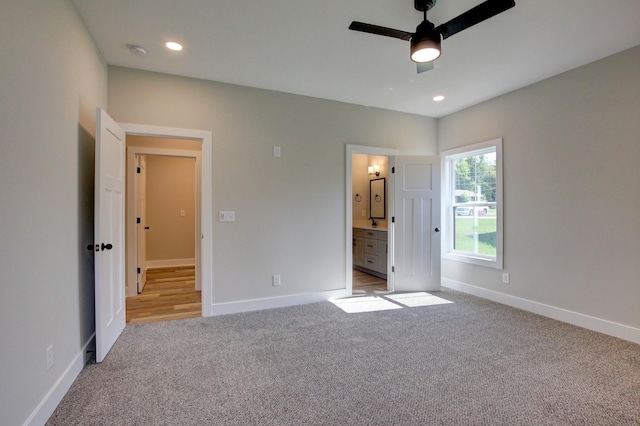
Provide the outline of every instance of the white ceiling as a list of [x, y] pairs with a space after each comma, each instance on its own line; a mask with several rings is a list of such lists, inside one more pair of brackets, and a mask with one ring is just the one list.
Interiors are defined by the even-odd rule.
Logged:
[[[414, 64], [409, 58], [409, 42], [347, 30], [353, 20], [414, 32], [423, 15], [414, 9], [411, 0], [73, 0], [108, 64], [273, 90], [435, 117], [440, 117], [502, 94], [640, 44], [640, 0], [516, 0], [516, 7], [442, 41], [442, 56], [436, 61], [435, 69], [418, 75]], [[478, 4], [482, 0], [439, 0], [427, 17], [437, 26]], [[126, 48], [127, 44], [142, 45], [149, 53], [144, 57], [135, 56]], [[183, 52], [173, 53], [163, 46], [170, 39], [184, 44]], [[438, 93], [447, 98], [438, 104], [431, 99]]]

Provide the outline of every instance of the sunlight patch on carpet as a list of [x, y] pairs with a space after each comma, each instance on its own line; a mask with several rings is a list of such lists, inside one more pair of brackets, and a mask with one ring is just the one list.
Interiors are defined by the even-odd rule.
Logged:
[[355, 313], [381, 311], [395, 309], [402, 309], [402, 307], [396, 304], [377, 296], [363, 296], [361, 297], [355, 297], [335, 300], [331, 300], [332, 303], [347, 313]]
[[387, 295], [385, 297], [390, 299], [405, 306], [410, 307], [428, 306], [445, 304], [449, 304], [453, 303], [453, 302], [431, 294], [424, 292], [418, 292], [414, 293], [406, 293]]

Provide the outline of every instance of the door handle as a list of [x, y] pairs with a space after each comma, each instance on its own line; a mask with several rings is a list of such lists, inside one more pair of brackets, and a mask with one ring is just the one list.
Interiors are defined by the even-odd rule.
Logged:
[[440, 232], [440, 228], [437, 228], [437, 227], [433, 230], [437, 233], [438, 232]]
[[113, 248], [112, 244], [106, 244], [102, 243], [101, 245], [101, 249], [104, 251], [105, 250], [111, 250]]

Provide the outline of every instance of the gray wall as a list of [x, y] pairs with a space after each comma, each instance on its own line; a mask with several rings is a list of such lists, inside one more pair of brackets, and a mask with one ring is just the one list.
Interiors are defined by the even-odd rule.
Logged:
[[439, 121], [439, 143], [442, 150], [500, 137], [504, 137], [504, 266], [511, 275], [511, 285], [502, 285], [502, 271], [444, 260], [442, 271], [444, 277], [640, 329], [639, 301], [640, 297], [640, 173], [638, 167], [640, 154], [640, 46], [632, 49], [448, 116]]
[[[214, 210], [236, 210], [237, 223], [214, 223], [214, 272], [217, 301], [235, 301], [344, 287], [345, 251], [345, 143], [397, 148], [404, 154], [435, 154], [437, 137], [442, 150], [497, 137], [504, 137], [505, 179], [505, 265], [512, 278], [510, 286], [502, 285], [500, 271], [445, 261], [442, 274], [453, 279], [639, 328], [637, 312], [640, 240], [640, 176], [636, 164], [640, 154], [640, 47], [501, 97], [439, 120], [267, 91], [118, 68], [109, 68], [109, 113], [120, 121], [211, 130], [214, 136]], [[0, 424], [23, 424], [82, 352], [94, 331], [92, 255], [84, 249], [92, 241], [93, 213], [93, 155], [95, 106], [107, 106], [107, 69], [69, 0], [4, 0], [0, 20], [0, 267], [2, 274], [0, 309], [2, 361], [0, 365]], [[46, 372], [45, 348], [53, 343], [56, 364]], [[270, 275], [282, 274], [282, 288], [271, 288]], [[282, 158], [272, 158], [272, 145], [282, 146]]]
[[[106, 105], [107, 68], [96, 52], [93, 42], [71, 3], [66, 0], [4, 0], [0, 17], [0, 172], [0, 322], [1, 326], [0, 339], [0, 425], [23, 424], [79, 354], [94, 332], [93, 256], [84, 247], [93, 241], [93, 175], [95, 107]], [[51, 343], [54, 349], [54, 366], [47, 372], [45, 350]]]
[[[207, 130], [213, 131], [213, 157], [214, 249], [213, 253], [214, 303], [229, 302], [300, 294], [345, 288], [346, 247], [345, 234], [345, 144], [355, 144], [395, 148], [406, 154], [437, 154], [437, 121], [431, 118], [263, 90], [109, 66], [109, 113], [116, 121]], [[219, 223], [215, 217], [218, 210], [235, 210], [236, 223]], [[271, 286], [271, 276], [281, 274], [282, 286]], [[273, 148], [281, 145], [282, 157], [273, 158]]]

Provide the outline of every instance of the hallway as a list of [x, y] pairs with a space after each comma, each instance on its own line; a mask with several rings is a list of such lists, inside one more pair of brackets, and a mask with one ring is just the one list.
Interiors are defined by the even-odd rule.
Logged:
[[201, 292], [195, 290], [195, 266], [183, 266], [182, 267], [158, 268], [150, 268], [147, 272], [147, 281], [142, 293], [126, 299], [126, 320], [127, 324], [147, 323], [197, 317], [201, 317]]

